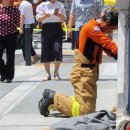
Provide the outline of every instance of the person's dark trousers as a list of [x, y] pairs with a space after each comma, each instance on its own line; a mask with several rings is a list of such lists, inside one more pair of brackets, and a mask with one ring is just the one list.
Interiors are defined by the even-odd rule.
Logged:
[[[31, 36], [31, 56], [33, 56], [36, 55], [36, 53], [32, 45], [32, 39], [33, 39], [33, 28], [34, 28], [34, 24], [30, 24], [31, 27], [31, 34], [32, 36]], [[24, 43], [23, 43], [23, 48], [22, 48], [23, 56], [25, 60], [25, 33], [24, 33], [24, 40], [23, 41], [24, 41]], [[24, 29], [25, 29], [25, 26], [24, 26]], [[24, 32], [25, 32], [25, 31]]]
[[79, 35], [79, 31], [74, 31], [74, 36], [75, 44], [77, 42]]
[[72, 49], [73, 51], [76, 47], [78, 40], [79, 35], [79, 31], [74, 31], [72, 35]]
[[[1, 77], [4, 77], [6, 79], [13, 80], [15, 72], [15, 50], [17, 38], [17, 33], [13, 33], [13, 34], [6, 36], [0, 37], [0, 67]], [[6, 53], [6, 59], [4, 62], [3, 57], [4, 49]]]

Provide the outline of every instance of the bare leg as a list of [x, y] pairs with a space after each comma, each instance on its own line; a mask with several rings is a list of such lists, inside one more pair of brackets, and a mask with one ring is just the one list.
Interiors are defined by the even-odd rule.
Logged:
[[50, 68], [50, 62], [46, 62], [48, 63], [44, 63], [45, 71], [46, 71], [46, 75], [43, 80], [46, 81], [46, 80], [50, 80], [51, 79]]
[[61, 78], [60, 79], [58, 71], [60, 66], [61, 61], [55, 61], [55, 68], [54, 73], [54, 77], [56, 80], [60, 80]]

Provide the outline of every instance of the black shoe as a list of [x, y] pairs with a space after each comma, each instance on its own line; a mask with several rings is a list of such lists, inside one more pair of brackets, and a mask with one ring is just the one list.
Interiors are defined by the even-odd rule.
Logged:
[[13, 81], [10, 79], [6, 79], [6, 83], [11, 83]]
[[43, 97], [39, 102], [38, 107], [41, 115], [44, 115], [46, 118], [49, 114], [49, 112], [48, 107], [52, 104], [54, 104], [53, 97], [54, 99], [54, 94], [57, 93], [53, 91], [48, 89], [45, 89], [43, 93]]
[[5, 77], [1, 77], [0, 80], [2, 82], [6, 81], [5, 80]]

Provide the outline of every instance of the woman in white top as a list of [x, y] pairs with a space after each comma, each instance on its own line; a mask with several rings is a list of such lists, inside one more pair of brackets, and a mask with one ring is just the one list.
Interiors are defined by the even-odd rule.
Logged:
[[56, 80], [60, 80], [61, 79], [58, 72], [60, 64], [62, 60], [62, 42], [63, 32], [61, 23], [65, 20], [66, 20], [66, 14], [64, 6], [62, 3], [56, 0], [48, 0], [50, 1], [43, 2], [39, 5], [38, 6], [36, 10], [37, 15], [36, 16], [37, 20], [42, 23], [42, 33], [41, 38], [42, 36], [42, 43], [41, 41], [42, 47], [41, 57], [41, 61], [42, 63], [43, 61], [46, 73], [46, 74], [43, 80], [49, 80], [51, 79], [50, 68], [50, 62], [54, 61], [55, 63], [54, 77]]

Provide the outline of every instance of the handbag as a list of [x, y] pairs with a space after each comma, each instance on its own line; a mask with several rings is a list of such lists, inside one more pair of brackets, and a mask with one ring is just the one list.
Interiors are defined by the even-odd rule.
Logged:
[[16, 50], [22, 49], [23, 47], [23, 43], [24, 45], [23, 40], [23, 35], [19, 35], [18, 33], [17, 37], [16, 46]]

